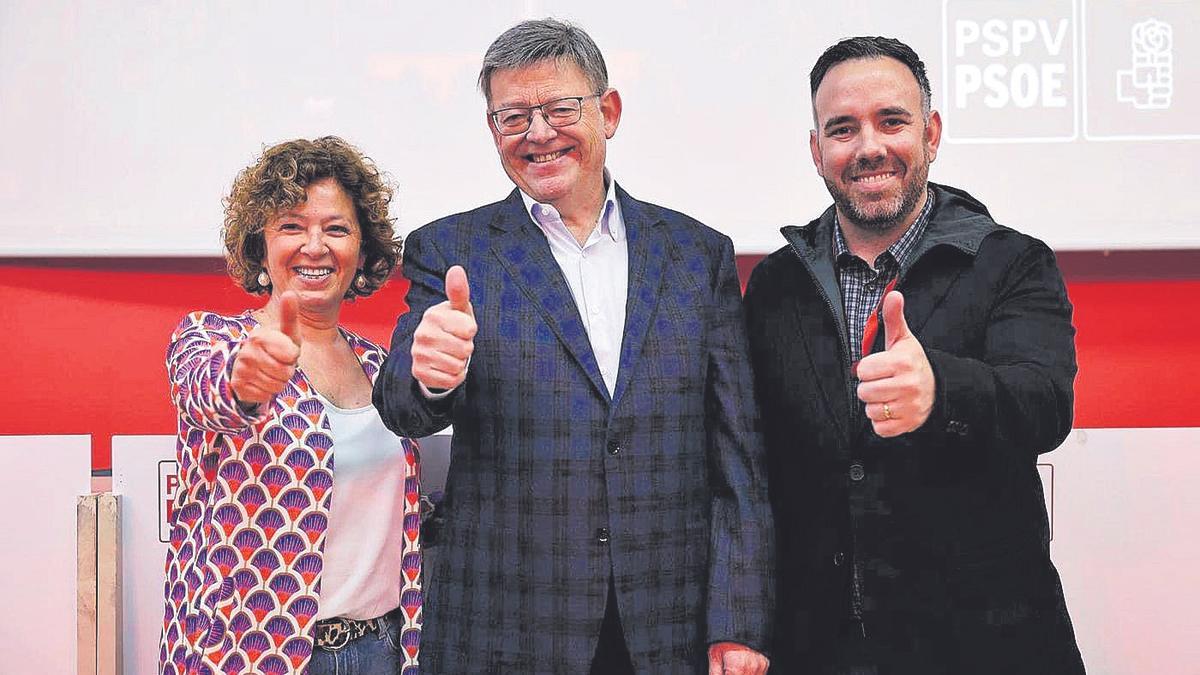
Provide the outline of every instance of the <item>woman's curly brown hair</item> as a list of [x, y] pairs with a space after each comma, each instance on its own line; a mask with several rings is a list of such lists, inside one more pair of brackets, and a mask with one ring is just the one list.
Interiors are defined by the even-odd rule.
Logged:
[[353, 282], [345, 295], [347, 299], [370, 295], [387, 281], [400, 259], [401, 239], [394, 233], [394, 219], [389, 217], [388, 207], [394, 192], [372, 160], [341, 138], [327, 136], [310, 141], [301, 139], [283, 142], [266, 149], [256, 162], [239, 173], [228, 197], [224, 199], [225, 217], [222, 230], [228, 270], [235, 281], [249, 293], [267, 293], [271, 287], [261, 285], [258, 280], [265, 256], [264, 227], [275, 214], [305, 202], [307, 185], [325, 178], [334, 178], [353, 202], [361, 231], [361, 250], [364, 256], [362, 271], [365, 283]]

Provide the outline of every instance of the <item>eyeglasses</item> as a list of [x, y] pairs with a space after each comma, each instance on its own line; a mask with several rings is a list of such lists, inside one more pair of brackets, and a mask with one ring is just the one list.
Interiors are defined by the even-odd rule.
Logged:
[[540, 112], [548, 125], [555, 128], [573, 125], [581, 119], [583, 99], [598, 98], [603, 94], [592, 94], [586, 96], [566, 97], [546, 102], [537, 106], [527, 107], [510, 107], [491, 112], [490, 116], [498, 133], [505, 136], [523, 134], [530, 128], [534, 111]]

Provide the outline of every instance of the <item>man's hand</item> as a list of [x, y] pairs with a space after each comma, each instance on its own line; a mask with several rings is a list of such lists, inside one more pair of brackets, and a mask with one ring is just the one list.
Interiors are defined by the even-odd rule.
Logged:
[[447, 300], [426, 310], [415, 332], [411, 351], [413, 377], [430, 390], [440, 389], [445, 390], [454, 389], [465, 379], [467, 363], [474, 349], [473, 339], [477, 331], [477, 326], [470, 301], [470, 290], [465, 270], [456, 264], [447, 271], [445, 281]]
[[754, 650], [738, 643], [730, 642], [719, 642], [711, 645], [708, 651], [709, 675], [762, 675], [766, 672], [770, 662], [765, 656]]
[[278, 328], [261, 323], [252, 330], [242, 345], [232, 366], [230, 385], [238, 403], [253, 406], [266, 403], [283, 390], [294, 373], [300, 353], [301, 340], [298, 317], [298, 297], [293, 291], [286, 291], [280, 298], [280, 312]]
[[864, 402], [866, 415], [871, 420], [875, 433], [882, 437], [893, 437], [915, 430], [924, 424], [932, 411], [935, 384], [932, 370], [923, 347], [909, 329], [903, 313], [904, 299], [900, 292], [892, 291], [884, 298], [882, 312], [885, 335], [885, 350], [865, 357], [858, 363], [857, 376], [860, 381], [857, 391], [858, 398]]

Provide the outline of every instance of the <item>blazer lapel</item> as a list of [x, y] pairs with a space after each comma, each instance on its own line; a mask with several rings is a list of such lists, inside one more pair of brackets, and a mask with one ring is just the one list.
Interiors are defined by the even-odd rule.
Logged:
[[618, 186], [616, 191], [626, 229], [629, 261], [628, 286], [625, 323], [617, 380], [613, 395], [614, 408], [628, 386], [642, 352], [642, 346], [651, 324], [659, 296], [668, 256], [668, 245], [659, 226], [661, 218], [654, 210], [634, 199]]
[[521, 289], [574, 359], [585, 372], [599, 394], [607, 400], [609, 396], [600, 373], [586, 330], [568, 285], [544, 235], [532, 221], [525, 209], [519, 192], [515, 189], [501, 206], [492, 220], [491, 227], [499, 231], [492, 241], [491, 250], [514, 281]]

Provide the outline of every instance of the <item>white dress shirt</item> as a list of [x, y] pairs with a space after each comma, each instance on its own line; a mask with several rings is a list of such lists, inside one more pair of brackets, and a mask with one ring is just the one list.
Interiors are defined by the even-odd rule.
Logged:
[[521, 196], [532, 219], [546, 237], [553, 255], [563, 273], [581, 317], [604, 382], [611, 397], [614, 392], [625, 325], [628, 284], [628, 250], [625, 225], [619, 204], [615, 198], [615, 183], [606, 170], [607, 193], [596, 225], [583, 245], [579, 243], [553, 206], [536, 202], [522, 191]]

